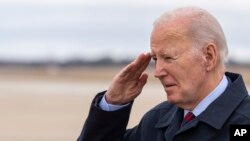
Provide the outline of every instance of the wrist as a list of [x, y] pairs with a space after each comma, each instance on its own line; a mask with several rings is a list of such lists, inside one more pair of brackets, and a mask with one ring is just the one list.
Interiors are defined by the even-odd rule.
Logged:
[[106, 101], [108, 104], [117, 105], [125, 105], [129, 103], [130, 102], [123, 102], [123, 101], [116, 98], [114, 98], [108, 94], [105, 94], [104, 97]]

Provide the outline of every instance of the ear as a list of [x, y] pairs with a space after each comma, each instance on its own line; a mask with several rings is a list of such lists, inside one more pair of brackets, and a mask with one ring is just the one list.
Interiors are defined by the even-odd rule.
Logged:
[[216, 66], [218, 61], [218, 53], [216, 45], [212, 43], [207, 44], [204, 48], [203, 46], [203, 52], [205, 57], [206, 63], [206, 70], [209, 71], [213, 70]]

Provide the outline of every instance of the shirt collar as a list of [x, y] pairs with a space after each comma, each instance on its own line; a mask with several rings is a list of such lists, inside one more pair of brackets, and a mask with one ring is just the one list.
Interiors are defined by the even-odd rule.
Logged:
[[223, 78], [216, 88], [203, 99], [193, 110], [193, 111], [184, 110], [184, 116], [189, 112], [191, 112], [196, 116], [200, 115], [204, 110], [206, 110], [207, 107], [216, 99], [225, 91], [228, 85], [228, 81], [226, 76], [224, 74]]

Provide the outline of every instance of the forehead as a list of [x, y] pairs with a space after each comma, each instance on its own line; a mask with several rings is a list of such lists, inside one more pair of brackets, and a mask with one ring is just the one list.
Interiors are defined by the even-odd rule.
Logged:
[[153, 54], [160, 53], [165, 53], [182, 52], [182, 51], [187, 49], [191, 47], [191, 41], [184, 33], [176, 31], [164, 32], [160, 31], [153, 34], [152, 34], [150, 46], [151, 47], [151, 51]]
[[186, 35], [188, 35], [188, 30], [190, 27], [191, 22], [190, 19], [184, 18], [186, 17], [182, 18], [178, 17], [180, 18], [176, 18], [168, 20], [165, 21], [165, 20], [155, 23], [151, 36], [151, 40], [153, 38], [155, 41], [154, 37], [157, 37], [159, 39], [164, 39], [164, 38], [169, 36], [171, 37], [186, 38]]
[[167, 41], [175, 43], [173, 42], [177, 41], [182, 42], [189, 40], [187, 28], [184, 27], [177, 24], [171, 23], [172, 24], [164, 25], [159, 25], [155, 26], [151, 34], [150, 42], [151, 46], [157, 44], [162, 43]]

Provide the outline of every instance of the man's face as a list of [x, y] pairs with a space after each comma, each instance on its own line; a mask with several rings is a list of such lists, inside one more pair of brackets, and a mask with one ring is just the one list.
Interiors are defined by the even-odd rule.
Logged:
[[168, 32], [167, 34], [161, 30], [153, 30], [151, 37], [151, 49], [152, 57], [155, 61], [155, 75], [161, 82], [167, 94], [167, 98], [169, 102], [176, 104], [178, 106], [187, 108], [186, 105], [190, 105], [191, 107], [197, 104], [202, 98], [203, 93], [202, 90], [205, 87], [206, 69], [204, 61], [204, 56], [202, 52], [194, 49], [194, 45], [189, 38], [184, 36], [179, 33], [171, 32], [168, 36]]

